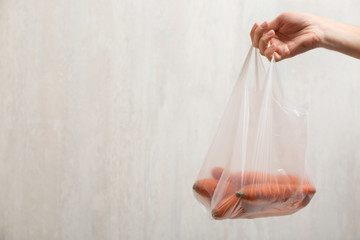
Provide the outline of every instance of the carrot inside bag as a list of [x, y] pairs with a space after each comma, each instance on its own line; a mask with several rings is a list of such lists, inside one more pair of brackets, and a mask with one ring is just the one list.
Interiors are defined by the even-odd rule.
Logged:
[[[211, 214], [213, 218], [218, 220], [228, 218], [232, 219], [237, 218], [249, 218], [286, 215], [295, 212], [304, 207], [309, 203], [316, 191], [315, 187], [309, 184], [307, 180], [304, 185], [299, 177], [291, 175], [274, 175], [258, 172], [231, 172], [228, 177], [224, 176], [221, 180], [215, 179], [216, 175], [212, 174], [213, 178], [203, 179], [199, 180], [194, 184], [193, 189], [195, 194], [206, 199], [209, 207], [211, 207]], [[212, 199], [216, 190], [218, 195], [216, 199]], [[222, 174], [218, 166], [215, 171]]]
[[[251, 47], [245, 59], [243, 66], [222, 116], [193, 187], [194, 196], [204, 207], [209, 216], [216, 219], [256, 218], [289, 215], [308, 205], [316, 192], [315, 188], [311, 181], [311, 177], [307, 168], [308, 125], [307, 120], [307, 104], [295, 104], [284, 95], [287, 91], [281, 84], [275, 62], [271, 61], [266, 71], [262, 62], [262, 57], [257, 49]], [[291, 88], [291, 83], [285, 86]]]

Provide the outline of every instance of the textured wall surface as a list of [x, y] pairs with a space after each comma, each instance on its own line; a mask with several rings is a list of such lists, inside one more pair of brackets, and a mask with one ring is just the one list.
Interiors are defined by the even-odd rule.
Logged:
[[208, 218], [193, 196], [191, 188], [205, 156], [250, 44], [249, 31], [254, 21], [270, 20], [283, 11], [304, 11], [360, 26], [360, 2], [344, 0], [332, 5], [320, 0], [292, 1], [276, 0], [268, 2], [248, 0], [213, 1], [117, 0], [62, 0], [45, 1], [39, 0], [0, 0], [0, 236], [0, 240], [51, 239], [240, 239], [360, 239], [360, 61], [337, 53], [319, 49], [278, 64], [286, 92], [298, 100], [309, 102], [309, 165], [318, 191], [309, 206], [292, 216], [250, 220], [213, 221]]

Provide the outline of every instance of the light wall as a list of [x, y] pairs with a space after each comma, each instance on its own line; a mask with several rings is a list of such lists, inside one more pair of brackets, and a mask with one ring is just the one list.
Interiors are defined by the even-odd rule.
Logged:
[[41, 239], [155, 239], [360, 239], [360, 61], [337, 53], [319, 49], [278, 64], [286, 92], [296, 100], [310, 102], [308, 158], [317, 193], [307, 208], [291, 216], [250, 220], [213, 221], [208, 218], [192, 194], [192, 185], [198, 173], [247, 52], [250, 45], [249, 31], [253, 23], [271, 19], [284, 11], [302, 11], [320, 15], [360, 26], [360, 2], [347, 0], [332, 3], [319, 0], [294, 1], [276, 0], [272, 1], [236, 0], [223, 1], [203, 0], [194, 1], [136, 0], [123, 1], [68, 0], [38, 1], [2, 0], [0, 6], [0, 239], [8, 240]]

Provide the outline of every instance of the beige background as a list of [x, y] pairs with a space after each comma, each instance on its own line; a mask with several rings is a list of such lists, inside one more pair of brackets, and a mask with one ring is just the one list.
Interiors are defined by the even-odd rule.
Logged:
[[213, 221], [208, 218], [193, 196], [191, 186], [198, 173], [250, 44], [248, 33], [253, 23], [273, 18], [283, 11], [305, 11], [360, 26], [360, 2], [345, 0], [333, 5], [321, 0], [291, 1], [243, 1], [239, 0], [221, 1], [109, 0], [105, 1], [85, 0], [41, 1], [0, 0], [0, 240], [49, 239], [307, 239], [360, 239], [360, 61], [337, 53], [319, 49], [282, 63], [278, 65], [287, 93], [295, 99], [310, 102], [309, 123], [309, 165], [318, 191], [312, 202], [306, 208], [291, 216], [252, 220]]

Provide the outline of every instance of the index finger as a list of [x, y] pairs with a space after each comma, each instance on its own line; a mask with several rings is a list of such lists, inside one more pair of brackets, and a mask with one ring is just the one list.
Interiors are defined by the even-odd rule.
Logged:
[[259, 25], [258, 23], [255, 23], [252, 28], [250, 32], [250, 36], [253, 43], [254, 37], [254, 35], [255, 31]]

